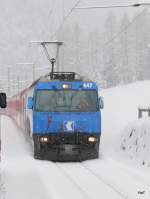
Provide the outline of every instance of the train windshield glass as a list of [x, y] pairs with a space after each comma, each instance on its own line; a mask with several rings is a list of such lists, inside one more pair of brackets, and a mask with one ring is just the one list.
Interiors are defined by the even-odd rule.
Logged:
[[44, 112], [75, 112], [73, 111], [80, 112], [93, 112], [98, 111], [98, 95], [96, 90], [38, 90], [36, 96], [35, 111]]

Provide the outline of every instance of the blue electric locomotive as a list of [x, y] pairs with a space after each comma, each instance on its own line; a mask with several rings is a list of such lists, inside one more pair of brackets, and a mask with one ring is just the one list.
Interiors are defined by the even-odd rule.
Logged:
[[81, 78], [77, 78], [77, 75], [74, 73], [67, 73], [53, 72], [50, 76], [46, 76], [41, 78], [30, 87], [27, 91], [28, 110], [24, 114], [24, 121], [27, 132], [33, 137], [34, 153], [34, 157], [38, 159], [48, 159], [54, 161], [79, 161], [94, 158], [98, 158], [99, 154], [99, 147], [101, 132], [101, 114], [100, 109], [103, 108], [103, 102], [102, 97], [98, 98], [98, 89], [96, 83], [92, 81], [88, 81]]

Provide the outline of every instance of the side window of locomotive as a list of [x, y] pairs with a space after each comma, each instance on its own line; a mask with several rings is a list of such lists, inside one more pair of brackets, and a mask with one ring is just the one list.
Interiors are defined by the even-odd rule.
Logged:
[[4, 93], [0, 93], [0, 107], [2, 108], [6, 108], [7, 106], [7, 100], [6, 102], [7, 98], [6, 100], [6, 94]]

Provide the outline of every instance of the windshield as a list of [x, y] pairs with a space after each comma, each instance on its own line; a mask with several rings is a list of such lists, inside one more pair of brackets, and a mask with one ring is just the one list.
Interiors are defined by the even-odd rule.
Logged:
[[84, 112], [90, 111], [91, 112], [98, 111], [98, 98], [97, 91], [93, 90], [41, 90], [37, 91], [35, 103], [35, 111], [47, 112], [51, 111], [49, 112], [69, 112], [73, 111]]

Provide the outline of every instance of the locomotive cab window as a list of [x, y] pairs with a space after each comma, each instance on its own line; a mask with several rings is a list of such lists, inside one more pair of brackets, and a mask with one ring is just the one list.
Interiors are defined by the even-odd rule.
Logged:
[[93, 112], [98, 111], [98, 96], [97, 91], [93, 90], [48, 90], [38, 90], [36, 96], [36, 98], [35, 111], [44, 112], [74, 112], [72, 111], [81, 112], [89, 112], [87, 111]]

